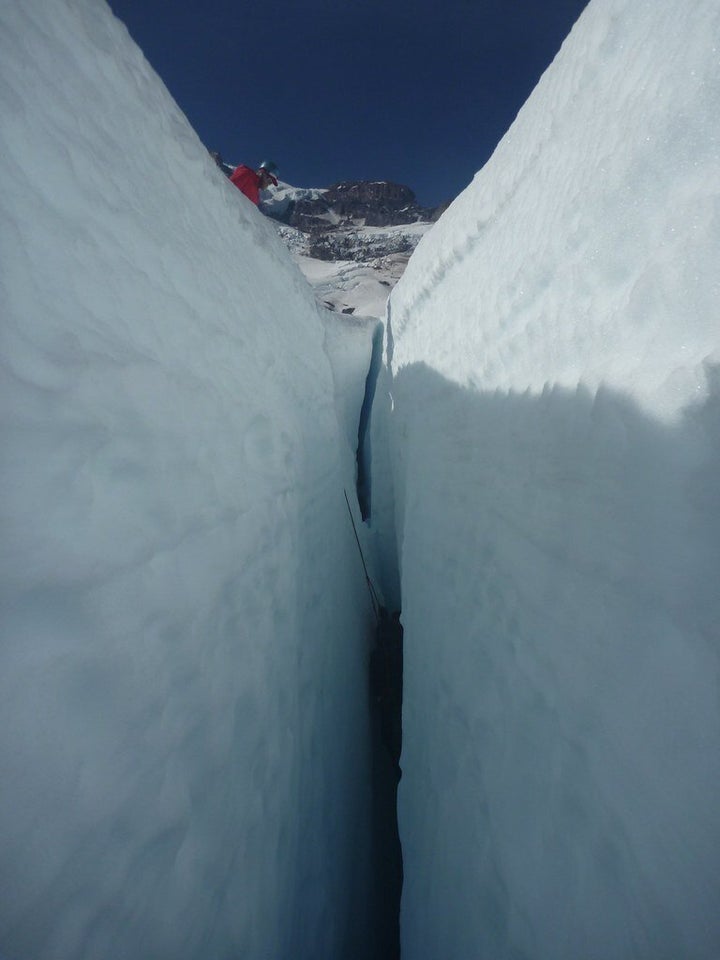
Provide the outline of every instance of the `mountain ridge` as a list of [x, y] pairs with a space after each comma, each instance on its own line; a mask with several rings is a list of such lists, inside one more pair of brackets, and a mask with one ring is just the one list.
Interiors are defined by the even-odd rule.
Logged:
[[281, 182], [277, 190], [268, 191], [261, 202], [262, 211], [278, 224], [278, 230], [323, 306], [335, 311], [381, 318], [384, 314], [387, 298], [401, 276], [417, 244], [450, 203], [431, 208], [420, 206], [411, 187], [386, 180], [376, 181], [340, 181], [327, 188], [297, 188]]

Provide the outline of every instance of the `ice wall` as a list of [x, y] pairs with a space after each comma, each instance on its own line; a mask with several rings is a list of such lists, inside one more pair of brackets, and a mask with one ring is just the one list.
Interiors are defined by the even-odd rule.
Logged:
[[[0, 0], [0, 108], [2, 377], [0, 727], [0, 952], [6, 960], [362, 957], [371, 931], [366, 912], [369, 766], [365, 669], [369, 605], [342, 493], [354, 480], [354, 459], [323, 344], [325, 335], [311, 292], [270, 225], [220, 173], [124, 29], [101, 0]], [[358, 398], [371, 352], [368, 332]]]
[[405, 633], [404, 742], [399, 816], [405, 866], [402, 918], [403, 956], [416, 960], [550, 960], [701, 960], [720, 956], [720, 724], [717, 575], [720, 561], [720, 336], [718, 325], [720, 241], [720, 8], [716, 2], [593, 0], [492, 159], [419, 246], [390, 301], [391, 428]]

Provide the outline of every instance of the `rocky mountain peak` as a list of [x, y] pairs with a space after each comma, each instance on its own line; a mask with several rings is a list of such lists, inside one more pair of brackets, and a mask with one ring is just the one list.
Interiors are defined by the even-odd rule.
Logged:
[[399, 209], [416, 203], [415, 193], [408, 186], [387, 181], [342, 181], [331, 186], [325, 196], [333, 203], [365, 204], [372, 205], [385, 205]]
[[380, 227], [432, 221], [437, 218], [437, 210], [430, 208], [424, 208], [417, 203], [414, 192], [407, 186], [387, 181], [341, 181], [322, 191], [316, 191], [314, 196], [299, 196], [279, 208], [271, 203], [267, 208], [268, 215], [304, 232], [310, 233], [352, 226]]

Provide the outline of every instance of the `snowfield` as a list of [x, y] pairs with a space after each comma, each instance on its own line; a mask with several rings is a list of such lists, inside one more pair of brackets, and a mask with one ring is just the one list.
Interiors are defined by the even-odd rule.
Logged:
[[[354, 493], [359, 422], [377, 329], [374, 320], [324, 311], [271, 223], [226, 180], [104, 0], [25, 0], [0, 0], [0, 345], [0, 954], [4, 960], [378, 960], [367, 669], [374, 622], [343, 492]], [[720, 250], [720, 8], [716, 2], [593, 0], [490, 162], [422, 240], [391, 297], [366, 454], [371, 457], [371, 521], [358, 527], [377, 584], [390, 607], [402, 605], [405, 640], [404, 739], [399, 809], [405, 880], [400, 921], [405, 960], [716, 960], [720, 954], [720, 725], [718, 625], [720, 621], [720, 338], [717, 321]], [[317, 267], [313, 281], [344, 304], [355, 280], [349, 268], [336, 282]], [[362, 276], [357, 306], [377, 311], [382, 293]]]

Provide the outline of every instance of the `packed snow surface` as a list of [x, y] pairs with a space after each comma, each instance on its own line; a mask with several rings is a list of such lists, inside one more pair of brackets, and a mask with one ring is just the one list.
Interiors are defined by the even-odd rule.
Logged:
[[277, 187], [269, 188], [261, 193], [263, 211], [278, 218], [284, 214], [290, 204], [305, 200], [315, 200], [327, 192], [327, 188], [308, 188], [296, 187], [279, 179]]
[[404, 253], [383, 257], [372, 263], [349, 260], [323, 261], [301, 255], [295, 257], [297, 264], [314, 290], [318, 302], [336, 312], [378, 319], [384, 315], [388, 298], [392, 288], [402, 275], [409, 259]]
[[593, 0], [491, 160], [418, 247], [390, 300], [391, 438], [405, 633], [404, 740], [399, 810], [405, 869], [401, 924], [404, 956], [413, 960], [629, 960], [716, 960], [720, 953], [720, 721], [718, 625], [720, 621], [720, 326], [720, 6], [717, 1]]
[[123, 27], [100, 0], [0, 0], [1, 247], [2, 377], [0, 725], [0, 952], [6, 960], [128, 960], [368, 956], [372, 935], [367, 911], [369, 779], [366, 661], [371, 612], [342, 493], [353, 488], [357, 416], [371, 349], [372, 328], [354, 323], [344, 352], [321, 318], [310, 289], [268, 220], [223, 177]]
[[311, 285], [320, 304], [336, 312], [379, 319], [384, 317], [389, 295], [405, 270], [411, 254], [419, 241], [432, 226], [428, 221], [379, 227], [356, 225], [340, 229], [332, 236], [328, 235], [328, 247], [335, 247], [335, 257], [331, 261], [310, 256], [311, 236], [294, 227], [279, 223], [277, 228], [303, 274]]

